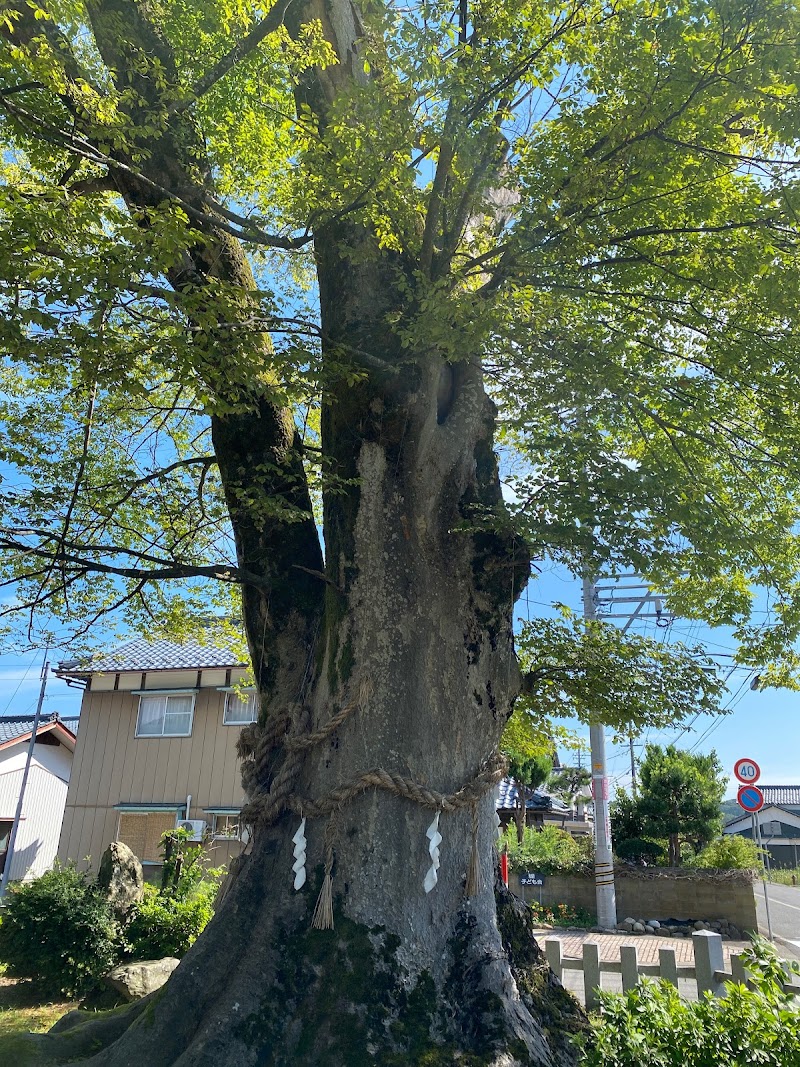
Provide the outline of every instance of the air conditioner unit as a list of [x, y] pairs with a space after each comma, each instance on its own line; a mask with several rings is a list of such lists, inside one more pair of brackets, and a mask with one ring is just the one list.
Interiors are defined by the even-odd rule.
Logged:
[[176, 828], [191, 832], [191, 841], [202, 841], [207, 827], [206, 820], [177, 820]]

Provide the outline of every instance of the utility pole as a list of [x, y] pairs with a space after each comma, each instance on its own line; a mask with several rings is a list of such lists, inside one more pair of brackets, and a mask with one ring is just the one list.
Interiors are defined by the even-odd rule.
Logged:
[[[604, 729], [602, 725], [590, 725], [590, 734], [592, 789], [594, 804], [595, 849], [595, 878], [598, 926], [604, 929], [614, 929], [617, 923], [613, 860], [609, 807], [609, 790], [607, 772]], [[584, 619], [587, 624], [596, 619], [596, 592], [594, 580], [584, 571], [583, 582], [583, 605]]]
[[41, 684], [38, 702], [34, 717], [32, 731], [22, 778], [18, 801], [10, 835], [2, 877], [0, 881], [0, 902], [4, 899], [11, 868], [19, 825], [22, 817], [23, 805], [27, 782], [32, 761], [45, 693], [49, 668], [47, 657], [48, 650], [45, 650], [45, 659], [41, 673]]
[[631, 788], [633, 797], [636, 798], [637, 794], [637, 786], [636, 767], [634, 749], [634, 737], [632, 733], [629, 736], [630, 761], [631, 773]]
[[[602, 602], [603, 606], [611, 610], [604, 611], [603, 618], [612, 619], [626, 619], [625, 624], [621, 628], [621, 633], [626, 633], [637, 619], [654, 619], [657, 626], [662, 627], [668, 626], [672, 622], [673, 616], [664, 610], [663, 600], [645, 584], [640, 582], [637, 575], [627, 575], [626, 578], [634, 580], [634, 584], [616, 585], [612, 582], [601, 587], [593, 586], [593, 600], [592, 607], [595, 613], [592, 617], [596, 617], [597, 603]], [[629, 745], [631, 776], [631, 787], [633, 798], [637, 796], [637, 778], [634, 745], [634, 737], [632, 732], [629, 736]], [[621, 612], [614, 610], [621, 604], [637, 605], [632, 608], [626, 608]], [[610, 594], [610, 600], [600, 599], [600, 593]], [[618, 595], [620, 590], [630, 594], [622, 597]], [[649, 613], [643, 614], [645, 608], [650, 608]]]

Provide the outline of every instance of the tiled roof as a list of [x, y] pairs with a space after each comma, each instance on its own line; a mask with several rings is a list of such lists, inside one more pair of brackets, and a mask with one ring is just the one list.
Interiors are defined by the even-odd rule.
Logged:
[[762, 791], [766, 804], [775, 804], [783, 806], [790, 805], [795, 806], [800, 804], [800, 785], [763, 785], [758, 782], [758, 788]]
[[106, 654], [100, 654], [88, 660], [63, 661], [58, 665], [57, 674], [69, 676], [118, 672], [217, 668], [227, 668], [245, 665], [235, 651], [221, 643], [204, 643], [194, 642], [180, 643], [167, 640], [153, 640], [137, 639], [120, 646]]
[[[30, 734], [34, 724], [34, 718], [27, 716], [0, 717], [0, 744], [5, 744], [16, 739]], [[52, 725], [53, 721], [59, 721], [74, 734], [77, 732], [79, 718], [75, 717], [62, 718], [56, 714], [40, 717], [39, 728]]]
[[[569, 812], [569, 808], [561, 801], [544, 790], [540, 788], [528, 795], [525, 806], [529, 810], [552, 811], [560, 814]], [[497, 809], [506, 810], [515, 808], [517, 800], [517, 787], [511, 779], [503, 778], [499, 785], [499, 798], [497, 802]]]

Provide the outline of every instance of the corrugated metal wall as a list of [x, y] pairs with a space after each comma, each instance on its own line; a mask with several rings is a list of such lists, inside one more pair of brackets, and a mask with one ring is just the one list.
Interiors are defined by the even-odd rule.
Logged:
[[[84, 697], [62, 833], [58, 851], [59, 858], [75, 860], [78, 864], [96, 867], [102, 853], [118, 832], [118, 813], [113, 806], [120, 803], [184, 803], [188, 793], [192, 795], [192, 818], [206, 818], [203, 808], [242, 807], [244, 799], [235, 747], [240, 728], [223, 724], [224, 694], [208, 687], [197, 693], [191, 737], [135, 737], [139, 697], [124, 691], [89, 691]], [[219, 863], [238, 850], [238, 846], [218, 842]]]
[[[57, 851], [67, 793], [67, 783], [33, 762], [30, 770], [25, 796], [23, 810], [9, 876], [11, 880], [37, 877], [51, 867]], [[17, 804], [24, 771], [20, 769], [0, 775], [0, 811], [14, 813]]]

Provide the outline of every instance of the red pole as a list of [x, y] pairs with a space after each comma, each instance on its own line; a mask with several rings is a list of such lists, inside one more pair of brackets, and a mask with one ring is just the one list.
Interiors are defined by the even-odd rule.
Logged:
[[508, 861], [508, 857], [505, 847], [500, 856], [501, 878], [507, 889], [509, 882]]

